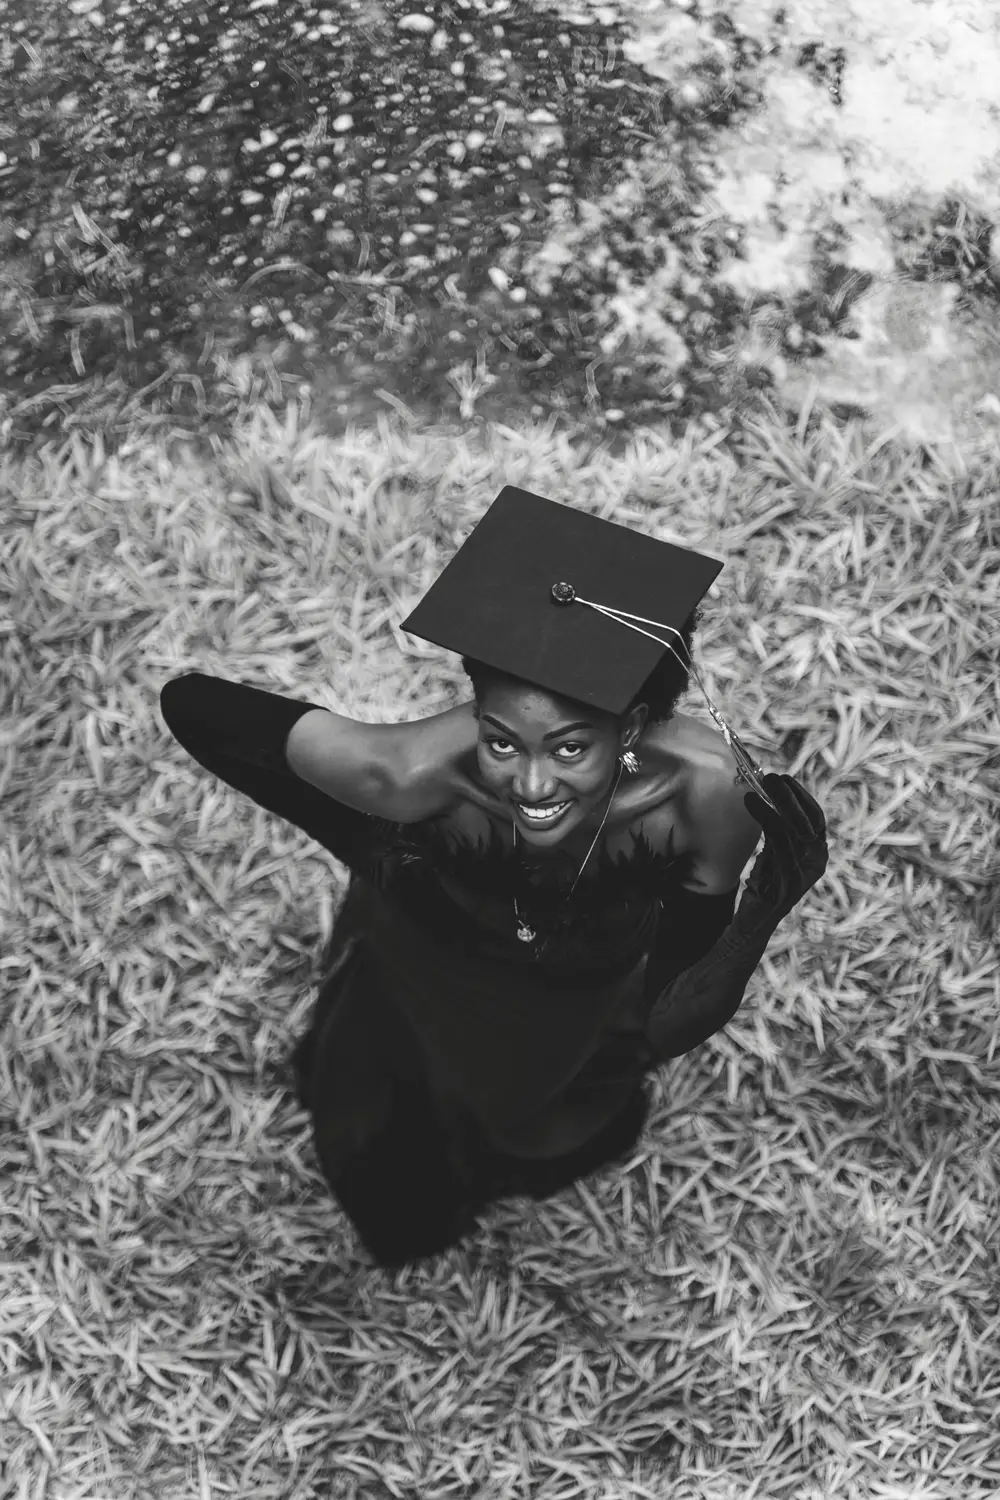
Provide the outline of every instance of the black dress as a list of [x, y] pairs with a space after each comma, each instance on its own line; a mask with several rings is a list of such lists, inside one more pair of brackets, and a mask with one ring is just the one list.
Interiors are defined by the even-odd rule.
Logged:
[[[200, 764], [266, 809], [301, 828], [348, 868], [350, 881], [327, 952], [312, 1024], [292, 1055], [300, 1100], [311, 1116], [318, 1159], [333, 1193], [377, 1264], [396, 1268], [451, 1247], [477, 1226], [477, 1214], [500, 1197], [522, 1194], [542, 1199], [630, 1153], [645, 1125], [649, 1102], [644, 1079], [654, 1064], [643, 1022], [659, 992], [712, 946], [732, 918], [737, 892], [701, 897], [680, 884], [690, 871], [687, 859], [639, 841], [629, 857], [595, 850], [569, 903], [564, 900], [574, 874], [491, 842], [462, 848], [432, 823], [397, 824], [350, 809], [294, 776], [284, 753], [289, 732], [303, 714], [318, 706], [194, 672], [165, 684], [160, 707], [170, 732]], [[568, 1107], [584, 1111], [594, 1130], [577, 1150], [555, 1157], [516, 1155], [507, 1146]], [[447, 896], [435, 874], [445, 869], [470, 889], [511, 899], [510, 938], [486, 929]], [[548, 942], [540, 958], [516, 938], [513, 895]]]

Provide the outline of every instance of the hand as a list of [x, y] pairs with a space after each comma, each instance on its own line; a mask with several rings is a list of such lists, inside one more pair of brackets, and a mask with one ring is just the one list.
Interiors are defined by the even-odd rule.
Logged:
[[822, 809], [812, 796], [790, 775], [769, 773], [762, 778], [762, 785], [777, 809], [776, 814], [754, 790], [745, 794], [744, 803], [748, 811], [764, 830], [765, 843], [752, 868], [739, 910], [763, 911], [770, 915], [786, 916], [807, 891], [816, 884], [827, 868], [826, 820]]

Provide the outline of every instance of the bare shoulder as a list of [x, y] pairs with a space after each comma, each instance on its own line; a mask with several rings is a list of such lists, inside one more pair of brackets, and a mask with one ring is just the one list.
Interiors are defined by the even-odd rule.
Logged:
[[[733, 890], [762, 833], [743, 805], [744, 788], [735, 786], [736, 763], [720, 732], [680, 712], [666, 723], [647, 725], [636, 747], [642, 767], [639, 777], [623, 779], [606, 834], [607, 843], [627, 852], [632, 846], [630, 835], [641, 833], [657, 851], [694, 855], [691, 874], [685, 885], [699, 894], [717, 894]], [[471, 837], [485, 825], [477, 813], [509, 820], [510, 808], [482, 782], [477, 762], [478, 726], [471, 701], [440, 714], [398, 725], [400, 756], [393, 818], [403, 824], [438, 819]]]
[[691, 738], [697, 748], [691, 759], [684, 796], [684, 817], [689, 847], [694, 853], [693, 876], [688, 885], [705, 895], [721, 895], [735, 888], [762, 837], [763, 828], [746, 809], [744, 799], [748, 787], [736, 779], [739, 767], [722, 734], [708, 725], [692, 720]]
[[651, 753], [670, 772], [672, 795], [665, 801], [661, 815], [669, 822], [675, 850], [693, 855], [692, 871], [684, 887], [703, 895], [727, 893], [735, 888], [763, 832], [743, 803], [746, 787], [736, 784], [737, 763], [720, 732], [687, 715], [678, 714], [666, 724], [649, 727]]

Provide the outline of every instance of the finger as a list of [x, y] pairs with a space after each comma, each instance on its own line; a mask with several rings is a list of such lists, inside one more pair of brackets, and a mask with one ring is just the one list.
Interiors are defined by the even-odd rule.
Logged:
[[774, 775], [774, 780], [780, 787], [779, 795], [804, 837], [807, 833], [810, 838], [816, 838], [826, 830], [825, 817], [821, 807], [801, 783], [786, 773], [779, 777]]
[[800, 810], [794, 792], [796, 784], [793, 779], [784, 774], [768, 773], [763, 779], [761, 789], [766, 799], [774, 805], [776, 810], [786, 820], [797, 821], [797, 815]]
[[823, 809], [802, 784], [792, 778], [787, 778], [790, 792], [794, 794], [797, 806], [808, 828], [810, 837], [814, 839], [822, 836], [827, 828]]
[[740, 769], [737, 779], [737, 784], [741, 783], [748, 786], [750, 790], [757, 794], [766, 805], [776, 812], [781, 811], [764, 784], [763, 776], [758, 774], [756, 769], [744, 764]]
[[744, 804], [748, 812], [772, 840], [786, 828], [788, 820], [787, 815], [780, 807], [765, 799], [757, 791], [752, 790], [744, 794]]
[[[768, 841], [786, 857], [791, 857], [803, 844], [812, 842], [813, 835], [809, 820], [788, 788], [782, 783], [775, 789], [772, 782], [772, 791], [777, 789], [776, 806], [773, 813], [754, 791], [745, 795], [744, 802], [750, 815], [761, 825]], [[750, 796], [756, 799], [752, 806], [749, 800]]]
[[759, 777], [750, 777], [751, 788], [784, 822], [795, 821], [796, 807], [795, 798], [790, 798], [789, 789], [796, 784], [789, 775], [779, 775], [774, 771], [769, 771]]

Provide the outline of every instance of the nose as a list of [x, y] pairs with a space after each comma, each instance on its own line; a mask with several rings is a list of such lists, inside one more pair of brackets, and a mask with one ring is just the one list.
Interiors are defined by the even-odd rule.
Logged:
[[530, 805], [552, 802], [559, 800], [558, 790], [547, 779], [547, 773], [542, 771], [533, 774], [530, 770], [527, 775], [514, 785], [513, 794], [516, 799]]

